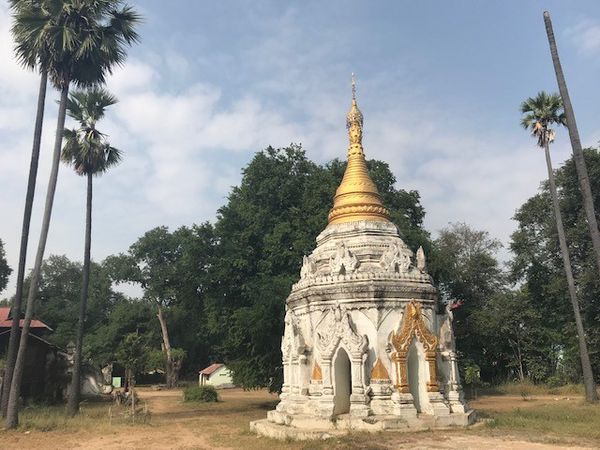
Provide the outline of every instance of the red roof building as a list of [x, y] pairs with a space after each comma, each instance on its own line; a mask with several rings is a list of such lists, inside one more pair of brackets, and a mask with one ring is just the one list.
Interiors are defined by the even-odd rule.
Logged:
[[233, 383], [231, 371], [222, 363], [214, 363], [204, 369], [199, 371], [199, 385], [211, 385], [218, 388], [233, 387]]
[[[0, 307], [0, 333], [6, 328], [10, 329], [12, 325], [11, 307]], [[36, 319], [32, 319], [30, 327], [32, 329], [45, 329], [51, 331], [53, 330], [42, 321]], [[19, 325], [21, 329], [23, 326], [24, 320], [25, 319], [21, 318]]]
[[216, 363], [212, 364], [206, 368], [200, 371], [199, 373], [202, 374], [209, 376], [215, 372], [218, 369], [224, 365], [225, 364], [219, 363]]

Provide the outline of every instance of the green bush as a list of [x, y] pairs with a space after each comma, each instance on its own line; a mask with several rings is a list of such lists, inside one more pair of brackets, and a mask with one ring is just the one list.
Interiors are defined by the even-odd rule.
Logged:
[[185, 388], [183, 392], [185, 402], [219, 402], [217, 390], [213, 386], [207, 385], [202, 386], [193, 386]]
[[551, 376], [547, 378], [546, 383], [547, 384], [549, 388], [556, 388], [562, 386], [566, 384], [560, 377], [556, 376]]

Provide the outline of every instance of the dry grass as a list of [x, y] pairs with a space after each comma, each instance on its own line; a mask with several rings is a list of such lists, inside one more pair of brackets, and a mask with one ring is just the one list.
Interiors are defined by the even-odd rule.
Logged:
[[278, 398], [263, 391], [220, 390], [221, 402], [208, 404], [184, 403], [181, 391], [156, 391], [140, 389], [142, 401], [147, 400], [151, 415], [145, 423], [134, 424], [124, 408], [116, 408], [108, 403], [84, 403], [80, 416], [72, 419], [66, 418], [63, 408], [31, 408], [22, 412], [20, 430], [0, 433], [3, 448], [34, 448], [38, 450], [60, 448], [164, 448], [203, 449], [207, 448], [307, 450], [344, 449], [356, 450], [360, 449], [377, 450], [420, 447], [425, 448], [522, 448], [533, 440], [544, 443], [543, 448], [550, 448], [549, 444], [563, 446], [576, 444], [597, 447], [600, 442], [600, 407], [582, 404], [581, 397], [569, 399], [535, 395], [525, 403], [519, 393], [481, 397], [472, 404], [488, 421], [486, 425], [467, 430], [441, 431], [414, 433], [356, 433], [343, 437], [320, 442], [279, 442], [252, 434], [247, 426], [250, 421], [264, 418], [267, 411], [275, 407]]
[[480, 389], [479, 392], [483, 395], [518, 395], [524, 397], [547, 395], [584, 395], [584, 389], [583, 385], [577, 384], [568, 384], [560, 386], [551, 386], [544, 384], [535, 384], [526, 381], [524, 382], [518, 382], [504, 383], [500, 385], [492, 387]]
[[495, 428], [510, 431], [521, 431], [545, 433], [560, 437], [573, 437], [596, 440], [600, 442], [600, 405], [585, 404], [580, 398], [576, 400], [568, 401], [555, 400], [539, 401], [536, 405], [521, 407], [515, 407], [507, 411], [481, 410], [481, 415], [488, 418], [487, 424], [488, 428]]
[[151, 416], [143, 402], [137, 410], [136, 418], [132, 417], [131, 407], [113, 405], [111, 402], [83, 402], [80, 408], [80, 413], [74, 417], [68, 417], [64, 406], [29, 406], [23, 409], [20, 415], [19, 429], [27, 431], [35, 430], [45, 432], [57, 430], [79, 431], [92, 429], [97, 430], [106, 430], [113, 427], [137, 425], [142, 425], [149, 422]]

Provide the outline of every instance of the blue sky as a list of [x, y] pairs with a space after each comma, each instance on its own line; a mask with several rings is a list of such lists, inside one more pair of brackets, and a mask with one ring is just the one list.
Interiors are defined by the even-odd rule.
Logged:
[[[108, 86], [120, 99], [102, 124], [114, 145], [126, 152], [123, 164], [96, 181], [92, 256], [97, 260], [123, 250], [154, 225], [176, 226], [213, 219], [253, 154], [269, 145], [284, 146], [291, 142], [302, 143], [311, 159], [321, 162], [346, 155], [345, 115], [350, 102], [350, 73], [356, 72], [359, 104], [365, 116], [365, 149], [367, 156], [388, 161], [398, 180], [398, 187], [419, 190], [427, 214], [425, 225], [433, 234], [450, 222], [464, 221], [506, 242], [516, 225], [510, 220], [516, 208], [535, 193], [545, 176], [543, 155], [519, 125], [519, 102], [541, 90], [557, 90], [541, 14], [547, 8], [552, 14], [559, 48], [584, 145], [596, 145], [600, 137], [598, 81], [600, 65], [600, 1], [428, 1], [328, 2], [236, 1], [218, 2], [145, 0], [134, 3], [146, 18], [141, 30], [142, 42], [131, 50], [127, 64], [110, 78]], [[0, 3], [0, 202], [1, 211], [0, 232], [11, 265], [16, 268], [37, 85], [36, 75], [23, 71], [14, 61], [9, 33], [10, 18], [5, 3]], [[85, 181], [62, 166], [47, 252], [82, 259]], [[31, 261], [39, 230], [54, 131], [57, 93], [49, 90], [37, 197], [32, 225]], [[552, 150], [556, 167], [571, 154], [565, 130], [560, 132]], [[4, 295], [12, 295], [13, 282]]]

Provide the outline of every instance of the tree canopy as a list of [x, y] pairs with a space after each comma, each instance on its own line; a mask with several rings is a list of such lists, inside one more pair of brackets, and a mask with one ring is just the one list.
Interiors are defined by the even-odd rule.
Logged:
[[[511, 275], [513, 280], [526, 286], [531, 302], [535, 309], [544, 313], [544, 323], [553, 331], [550, 343], [554, 348], [554, 357], [560, 361], [560, 368], [568, 372], [567, 376], [572, 380], [579, 380], [580, 367], [578, 362], [576, 332], [568, 297], [566, 281], [562, 264], [554, 220], [551, 211], [551, 200], [547, 183], [543, 183], [540, 192], [525, 202], [517, 211], [514, 217], [518, 225], [512, 236], [510, 246], [514, 256], [511, 265]], [[600, 371], [600, 329], [599, 325], [600, 311], [600, 281], [598, 277], [592, 245], [589, 236], [574, 162], [572, 158], [555, 172], [560, 204], [583, 319], [587, 334], [593, 370], [597, 375]], [[600, 207], [600, 154], [598, 149], [589, 148], [584, 151], [596, 207]]]
[[[93, 264], [85, 356], [98, 365], [122, 359], [123, 336], [131, 335], [148, 350], [147, 366], [165, 368], [163, 344], [156, 308], [162, 306], [173, 350], [185, 356], [181, 372], [195, 377], [199, 369], [213, 362], [224, 362], [233, 370], [235, 381], [246, 388], [281, 387], [281, 341], [285, 303], [292, 284], [298, 280], [302, 257], [314, 250], [316, 237], [325, 227], [334, 194], [344, 172], [344, 163], [337, 160], [321, 165], [311, 162], [299, 145], [283, 149], [268, 148], [256, 155], [243, 171], [241, 183], [233, 188], [214, 225], [207, 223], [177, 228], [157, 227], [146, 232], [126, 252]], [[399, 190], [387, 165], [378, 161], [368, 161], [369, 170], [406, 242], [414, 250], [423, 244], [428, 256], [429, 270], [437, 283], [442, 301], [456, 301], [461, 306], [454, 310], [454, 324], [462, 374], [480, 373], [482, 382], [498, 382], [516, 379], [569, 382], [581, 379], [575, 332], [546, 184], [514, 214], [518, 225], [509, 245], [514, 257], [506, 268], [499, 260], [500, 243], [487, 232], [463, 223], [448, 224], [432, 242], [423, 227], [424, 211], [417, 192]], [[588, 238], [573, 161], [569, 161], [555, 173], [583, 309], [595, 373], [600, 369], [600, 330], [599, 281], [595, 275], [592, 248]], [[57, 255], [45, 260], [37, 315], [57, 331], [49, 339], [63, 347], [73, 338], [82, 265]], [[600, 192], [600, 152], [589, 148], [585, 153], [595, 192]], [[117, 291], [114, 282], [134, 282], [143, 288], [143, 298], [134, 300]]]
[[[285, 300], [293, 283], [298, 279], [303, 255], [309, 254], [315, 246], [316, 236], [327, 226], [327, 218], [335, 192], [342, 178], [347, 163], [336, 160], [321, 166], [309, 160], [301, 146], [293, 145], [283, 149], [268, 148], [257, 154], [244, 170], [240, 185], [233, 188], [226, 205], [219, 209], [215, 230], [217, 242], [216, 255], [211, 278], [214, 282], [209, 299], [210, 328], [221, 354], [233, 370], [235, 382], [251, 388], [268, 386], [272, 389], [279, 389], [282, 381], [280, 342], [283, 331]], [[415, 251], [422, 244], [427, 250], [431, 247], [428, 234], [422, 227], [424, 212], [417, 192], [395, 189], [396, 180], [386, 163], [379, 161], [368, 161], [369, 172], [391, 213], [392, 219], [400, 228], [408, 245]]]
[[0, 292], [2, 292], [6, 287], [8, 283], [9, 277], [12, 272], [12, 270], [9, 266], [6, 258], [3, 241], [0, 238]]

